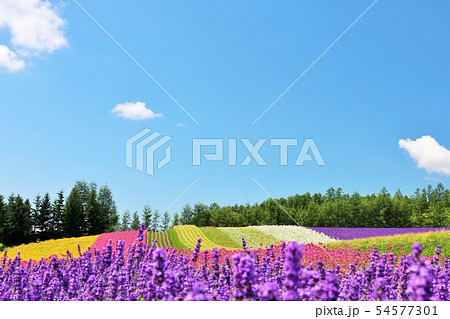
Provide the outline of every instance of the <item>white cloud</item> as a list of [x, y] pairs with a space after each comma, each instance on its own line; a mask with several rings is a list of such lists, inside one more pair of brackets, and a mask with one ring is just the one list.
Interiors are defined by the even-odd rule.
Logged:
[[184, 128], [188, 128], [189, 126], [183, 123], [180, 122], [176, 124], [177, 127]]
[[[43, 52], [50, 53], [67, 45], [67, 40], [65, 37], [63, 28], [66, 23], [58, 14], [53, 6], [47, 0], [0, 0], [0, 29], [9, 29], [11, 36], [11, 46], [2, 49], [4, 58], [7, 51], [11, 61], [16, 61], [13, 68], [9, 67], [12, 64], [0, 64], [4, 68], [9, 71], [14, 72], [25, 67], [25, 62], [16, 56], [24, 57], [32, 55], [36, 55]], [[10, 48], [13, 47], [15, 52]]]
[[111, 111], [121, 117], [128, 119], [138, 120], [158, 118], [164, 115], [161, 113], [156, 113], [150, 109], [146, 107], [146, 103], [142, 102], [128, 102], [122, 103], [118, 105]]
[[450, 175], [450, 151], [440, 144], [431, 136], [423, 136], [414, 141], [408, 138], [399, 140], [399, 147], [406, 150], [409, 154], [410, 157], [414, 159], [418, 167], [425, 169], [429, 173], [435, 172], [436, 173], [441, 173], [446, 175]]
[[0, 45], [0, 68], [5, 68], [7, 71], [12, 72], [16, 72], [22, 70], [25, 66], [25, 62], [17, 57], [17, 55], [6, 46], [4, 45]]

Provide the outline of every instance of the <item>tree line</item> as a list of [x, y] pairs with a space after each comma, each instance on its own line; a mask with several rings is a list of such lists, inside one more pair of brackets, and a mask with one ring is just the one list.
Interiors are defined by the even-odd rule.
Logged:
[[166, 230], [171, 227], [171, 218], [167, 211], [161, 215], [157, 210], [153, 212], [150, 206], [146, 205], [143, 210], [142, 216], [136, 211], [132, 214], [128, 211], [124, 212], [120, 218], [111, 190], [107, 185], [99, 187], [95, 182], [88, 183], [84, 181], [77, 181], [66, 199], [63, 189], [58, 193], [53, 201], [48, 192], [43, 196], [37, 195], [32, 202], [19, 195], [11, 194], [7, 199], [0, 194], [0, 243], [9, 246], [45, 240], [90, 235], [95, 235], [108, 232], [134, 230], [138, 230], [143, 221], [149, 231], [155, 231]]
[[192, 206], [187, 204], [180, 213], [175, 213], [173, 219], [173, 225], [194, 224], [198, 226], [233, 227], [240, 227], [254, 225], [297, 225], [316, 227], [372, 227], [376, 228], [391, 227], [450, 227], [450, 191], [440, 183], [434, 188], [430, 185], [426, 188], [416, 190], [412, 196], [404, 195], [399, 189], [393, 196], [384, 187], [379, 193], [364, 196], [356, 192], [352, 194], [345, 194], [341, 188], [329, 188], [325, 194], [318, 193], [312, 194], [308, 193], [295, 195], [285, 198], [269, 199], [259, 204], [249, 205], [251, 204], [227, 206], [222, 207], [215, 203], [208, 205], [198, 203]]
[[136, 211], [132, 215], [128, 210], [123, 213], [119, 227], [120, 231], [134, 230], [138, 230], [142, 222], [146, 225], [145, 228], [149, 231], [165, 231], [171, 227], [171, 218], [167, 210], [162, 215], [155, 209], [154, 213], [149, 205], [145, 205], [143, 209], [142, 216]]
[[137, 230], [143, 221], [149, 231], [161, 231], [177, 225], [193, 224], [199, 226], [232, 227], [241, 227], [253, 225], [297, 225], [319, 227], [450, 227], [450, 191], [440, 183], [434, 188], [430, 185], [426, 188], [416, 190], [412, 196], [405, 195], [399, 190], [392, 196], [385, 187], [378, 194], [361, 195], [357, 192], [350, 194], [344, 193], [341, 188], [329, 188], [325, 194], [317, 193], [298, 194], [285, 198], [269, 199], [259, 204], [220, 206], [216, 203], [209, 205], [197, 203], [192, 206], [187, 204], [171, 218], [167, 211], [161, 214], [147, 205], [143, 208], [142, 216], [137, 212], [125, 211], [120, 218], [111, 190], [105, 185], [99, 188], [96, 183], [88, 183], [84, 181], [77, 181], [66, 199], [63, 191], [58, 192], [54, 201], [47, 192], [44, 196], [37, 195], [33, 202], [13, 194], [6, 198], [0, 195], [0, 242], [8, 246], [44, 240], [100, 234], [105, 232]]
[[66, 200], [63, 190], [57, 193], [56, 199], [52, 200], [48, 192], [43, 196], [37, 195], [32, 203], [21, 196], [12, 194], [6, 199], [0, 194], [0, 242], [8, 246], [44, 240], [98, 234], [111, 231], [116, 231], [118, 227], [119, 215], [110, 188], [106, 185], [98, 188], [96, 183], [89, 183], [82, 181], [77, 181]]

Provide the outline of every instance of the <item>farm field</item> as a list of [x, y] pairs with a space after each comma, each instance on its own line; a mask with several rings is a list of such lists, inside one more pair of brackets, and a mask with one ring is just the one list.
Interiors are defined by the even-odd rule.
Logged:
[[[376, 245], [381, 252], [410, 253], [412, 244], [417, 241], [421, 242], [424, 248], [423, 255], [428, 256], [432, 255], [437, 245], [442, 245], [442, 256], [450, 256], [450, 231], [446, 230], [425, 228], [417, 229], [415, 234], [409, 229], [405, 230], [406, 234], [373, 237], [374, 229], [357, 229], [358, 237], [366, 235], [370, 237], [346, 240], [336, 240], [319, 232], [304, 233], [303, 228], [295, 226], [257, 226], [232, 228], [198, 227], [190, 225], [188, 226], [177, 226], [165, 232], [143, 232], [149, 246], [153, 243], [154, 239], [159, 239], [155, 247], [172, 247], [186, 251], [193, 251], [197, 243], [197, 239], [202, 238], [202, 250], [211, 250], [215, 248], [227, 249], [231, 251], [242, 248], [242, 237], [244, 237], [248, 248], [252, 249], [268, 247], [272, 244], [277, 245], [282, 241], [288, 242], [293, 241], [304, 243], [321, 243], [333, 250], [338, 248], [347, 249], [359, 249], [367, 252]], [[118, 240], [125, 241], [125, 249], [136, 242], [139, 231], [125, 231], [121, 232], [105, 233], [100, 235], [53, 240], [7, 248], [9, 257], [15, 257], [20, 250], [22, 260], [32, 259], [37, 261], [42, 258], [47, 258], [53, 255], [60, 257], [67, 255], [67, 249], [73, 255], [78, 256], [78, 243], [82, 252], [88, 248], [102, 250], [107, 246], [111, 239], [113, 250]], [[400, 229], [378, 229], [379, 234], [401, 233]]]
[[[450, 231], [445, 230], [348, 240], [335, 241], [319, 232], [310, 235], [303, 241], [309, 241], [311, 235], [332, 241], [320, 244], [302, 244], [289, 240], [294, 239], [302, 240], [303, 229], [295, 226], [262, 226], [235, 228], [201, 228], [191, 225], [176, 227], [165, 232], [127, 231], [75, 238], [71, 238], [17, 246], [9, 249], [7, 257], [12, 258], [21, 250], [20, 260], [16, 258], [12, 262], [0, 257], [0, 264], [7, 265], [0, 274], [0, 300], [33, 300], [394, 300], [449, 300], [450, 292], [442, 293], [441, 285], [450, 286], [450, 264], [444, 262], [444, 258], [450, 256]], [[53, 276], [56, 266], [66, 279], [49, 289], [49, 283], [34, 280], [43, 276]], [[290, 278], [309, 283], [300, 295], [297, 289], [291, 289]], [[18, 273], [26, 279], [23, 284], [39, 283], [29, 288], [16, 286], [18, 282], [11, 279]], [[146, 258], [151, 258], [151, 271], [164, 277], [150, 276], [140, 264], [145, 262]], [[119, 290], [114, 275], [116, 270], [122, 273], [126, 282]], [[415, 286], [417, 275], [431, 287], [427, 291]], [[246, 235], [250, 237], [245, 252], [237, 241]], [[379, 290], [380, 279], [395, 283]], [[155, 252], [150, 255], [150, 247], [154, 239], [158, 239]], [[401, 265], [421, 269], [418, 275]], [[378, 269], [382, 277], [373, 277], [372, 269]], [[121, 261], [110, 267], [111, 256]], [[87, 252], [88, 246], [98, 250], [93, 259], [93, 251]], [[243, 286], [251, 287], [251, 294], [242, 290]], [[42, 258], [49, 258], [47, 263], [35, 263]], [[113, 240], [112, 251], [104, 248]], [[200, 237], [202, 241], [200, 249], [195, 248]], [[77, 285], [78, 290], [70, 290], [71, 285]], [[73, 257], [67, 256], [66, 249], [71, 251]], [[432, 274], [439, 274], [439, 280], [435, 280]], [[115, 247], [118, 240], [125, 244]], [[88, 277], [99, 279], [87, 282]], [[60, 258], [71, 257], [70, 262]], [[34, 263], [25, 263], [30, 257]], [[78, 255], [78, 243], [82, 254]], [[164, 279], [164, 285], [157, 284]], [[93, 290], [101, 292], [92, 295]], [[149, 290], [141, 287], [154, 287]]]
[[422, 256], [430, 256], [434, 254], [435, 250], [438, 245], [442, 246], [441, 253], [443, 257], [450, 257], [450, 231], [444, 230], [432, 231], [424, 233], [412, 233], [389, 236], [374, 237], [342, 241], [336, 241], [328, 245], [331, 249], [335, 248], [360, 249], [367, 252], [373, 247], [377, 247], [381, 253], [395, 252], [397, 254], [410, 254], [412, 251], [411, 246], [416, 242], [420, 242], [424, 249], [423, 248]]
[[[139, 231], [125, 231], [119, 232], [105, 233], [98, 235], [96, 239], [91, 248], [95, 250], [96, 249], [100, 250], [104, 249], [111, 239], [113, 249], [115, 249], [117, 240], [124, 241], [124, 245], [125, 249], [126, 249], [136, 241]], [[143, 235], [146, 236], [146, 230]]]
[[78, 244], [80, 247], [81, 252], [85, 252], [90, 247], [91, 247], [99, 236], [84, 236], [86, 237], [68, 238], [44, 241], [39, 243], [33, 243], [21, 245], [10, 248], [7, 249], [9, 257], [13, 258], [20, 252], [21, 259], [26, 260], [31, 259], [35, 261], [55, 255], [59, 258], [67, 255], [67, 250], [74, 256], [78, 256]]
[[268, 235], [273, 236], [276, 240], [281, 241], [294, 241], [302, 243], [326, 243], [330, 242], [335, 241], [335, 239], [321, 232], [309, 229], [304, 227], [294, 226], [250, 226]]
[[159, 248], [163, 247], [164, 248], [169, 247], [171, 244], [170, 237], [169, 233], [165, 231], [152, 232], [148, 231], [150, 232], [147, 232], [147, 244], [152, 245], [156, 239], [157, 241], [155, 247]]
[[273, 236], [265, 233], [255, 228], [251, 227], [220, 227], [216, 229], [221, 231], [227, 235], [233, 241], [238, 243], [242, 243], [243, 236], [247, 245], [250, 248], [266, 247], [272, 244], [278, 244], [281, 242]]
[[189, 249], [193, 249], [197, 246], [198, 239], [202, 239], [202, 249], [210, 250], [214, 248], [233, 248], [231, 247], [226, 247], [219, 245], [215, 243], [206, 236], [197, 226], [191, 225], [185, 225], [181, 226], [175, 226], [174, 228], [177, 234], [178, 238], [183, 245]]
[[321, 227], [306, 227], [308, 228], [325, 234], [333, 238], [340, 240], [346, 240], [364, 238], [384, 236], [390, 236], [394, 235], [407, 234], [426, 233], [432, 231], [438, 231], [445, 230], [450, 231], [450, 228], [343, 228]]
[[[448, 292], [441, 289], [448, 286], [450, 265], [442, 259], [442, 251], [438, 248], [433, 256], [426, 260], [421, 256], [423, 248], [418, 242], [412, 245], [411, 256], [386, 256], [375, 252], [363, 252], [358, 249], [344, 248], [331, 249], [311, 244], [304, 245], [294, 242], [253, 250], [214, 250], [210, 253], [199, 256], [198, 251], [180, 254], [172, 249], [161, 248], [151, 251], [140, 231], [140, 240], [135, 240], [128, 259], [119, 251], [102, 250], [94, 261], [90, 252], [74, 257], [69, 261], [52, 257], [49, 262], [25, 264], [17, 258], [7, 264], [0, 274], [0, 300], [196, 300], [339, 300], [449, 300]], [[44, 281], [39, 278], [52, 278], [57, 275], [61, 278], [57, 281]], [[120, 261], [111, 265], [111, 256], [115, 256]], [[122, 277], [120, 286], [117, 279], [119, 271]], [[231, 255], [231, 264], [226, 261]]]
[[239, 240], [239, 242], [237, 242], [231, 239], [223, 230], [213, 227], [200, 227], [200, 229], [205, 235], [207, 237], [215, 243], [222, 246], [232, 248], [242, 248], [242, 240]]

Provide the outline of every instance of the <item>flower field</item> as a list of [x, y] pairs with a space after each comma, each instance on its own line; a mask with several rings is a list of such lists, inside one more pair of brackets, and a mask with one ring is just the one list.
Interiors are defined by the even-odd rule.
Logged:
[[161, 247], [166, 248], [164, 247], [168, 247], [171, 245], [170, 236], [168, 232], [164, 231], [161, 231], [157, 232], [148, 232], [147, 235], [147, 242], [150, 246], [151, 245], [153, 244], [156, 239], [157, 241], [155, 247], [159, 248]]
[[200, 229], [205, 235], [207, 237], [215, 243], [221, 246], [233, 248], [242, 248], [242, 241], [241, 239], [237, 242], [233, 240], [224, 232], [220, 229], [213, 227], [200, 227]]
[[181, 226], [175, 226], [174, 228], [177, 234], [179, 239], [184, 246], [191, 249], [195, 248], [197, 243], [198, 239], [202, 239], [202, 248], [210, 250], [214, 248], [226, 248], [215, 243], [205, 236], [201, 230], [197, 226], [191, 225], [185, 225]]
[[[192, 251], [196, 247], [198, 238], [202, 239], [202, 249], [211, 250], [218, 247], [222, 252], [225, 248], [229, 257], [242, 247], [242, 237], [244, 237], [248, 248], [253, 249], [268, 247], [272, 244], [279, 245], [281, 241], [294, 241], [304, 243], [322, 243], [334, 253], [339, 250], [338, 256], [346, 255], [345, 251], [356, 251], [368, 253], [372, 247], [378, 247], [381, 252], [393, 253], [397, 255], [411, 253], [410, 246], [418, 240], [425, 248], [421, 255], [428, 256], [433, 255], [436, 246], [441, 244], [443, 256], [450, 256], [450, 231], [431, 231], [424, 233], [422, 228], [419, 233], [410, 233], [409, 229], [404, 234], [389, 236], [370, 237], [372, 233], [368, 233], [369, 237], [342, 241], [336, 241], [332, 238], [312, 230], [305, 234], [302, 227], [292, 226], [259, 226], [228, 228], [203, 227], [199, 228], [195, 226], [178, 226], [165, 232], [143, 232], [149, 246], [157, 239], [156, 247], [172, 247], [185, 251]], [[78, 255], [77, 245], [80, 244], [81, 251], [86, 251], [89, 247], [102, 251], [112, 239], [112, 246], [114, 250], [117, 241], [123, 241], [126, 249], [135, 242], [139, 231], [125, 231], [123, 232], [106, 233], [96, 236], [90, 236], [46, 241], [8, 248], [8, 256], [16, 256], [20, 250], [22, 261], [30, 258], [35, 261], [55, 255], [59, 257], [65, 256], [69, 250], [72, 255]], [[306, 245], [306, 251], [310, 251], [314, 245]], [[323, 249], [314, 252], [319, 255], [323, 254]], [[323, 262], [328, 263], [328, 259], [322, 258]], [[380, 234], [387, 233], [382, 228]], [[307, 253], [304, 260], [309, 260]]]
[[[95, 241], [90, 248], [95, 249], [101, 250], [106, 247], [110, 240], [112, 241], [113, 249], [115, 249], [115, 245], [117, 241], [123, 241], [126, 249], [135, 242], [138, 235], [139, 231], [125, 231], [108, 233], [104, 233], [98, 236]], [[144, 231], [144, 236], [146, 236], [147, 231]]]
[[345, 240], [365, 238], [383, 236], [390, 236], [404, 234], [411, 234], [426, 233], [432, 231], [437, 231], [446, 230], [450, 231], [450, 228], [342, 228], [320, 227], [308, 227], [308, 228], [325, 234], [331, 237], [341, 240]]
[[221, 228], [216, 228], [226, 234], [229, 238], [235, 242], [239, 243], [243, 242], [242, 241], [243, 236], [249, 248], [267, 247], [271, 244], [279, 244], [280, 240], [276, 239], [274, 236], [265, 233], [255, 228], [251, 227], [225, 227]]
[[27, 244], [21, 245], [8, 249], [8, 256], [16, 256], [20, 252], [21, 260], [26, 260], [30, 259], [35, 260], [39, 260], [42, 258], [47, 258], [54, 255], [58, 257], [66, 256], [68, 250], [73, 256], [78, 255], [78, 244], [82, 252], [86, 251], [88, 247], [92, 247], [98, 236], [84, 236], [86, 237], [71, 238], [43, 241], [45, 242]]
[[253, 301], [288, 300], [449, 300], [450, 261], [442, 257], [441, 247], [437, 247], [433, 256], [426, 259], [420, 256], [423, 249], [420, 244], [414, 243], [409, 256], [397, 256], [392, 253], [380, 254], [376, 248], [369, 253], [354, 249], [330, 249], [312, 244], [305, 245], [294, 242], [250, 250], [249, 248], [231, 251], [224, 249], [201, 250], [200, 239], [192, 253], [181, 252], [174, 248], [157, 248], [146, 244], [142, 229], [125, 255], [125, 242], [119, 241], [114, 245], [110, 241], [102, 251], [87, 251], [78, 257], [68, 256], [61, 258], [54, 256], [49, 259], [24, 264], [19, 255], [10, 260], [7, 255], [0, 259], [0, 300], [205, 300], [249, 300]]
[[344, 241], [337, 241], [329, 244], [328, 246], [332, 249], [337, 247], [351, 249], [357, 248], [367, 252], [373, 247], [378, 247], [380, 251], [389, 253], [392, 252], [398, 254], [408, 254], [412, 252], [411, 248], [412, 244], [418, 241], [423, 245], [424, 250], [421, 255], [430, 256], [434, 254], [435, 247], [442, 245], [442, 255], [446, 257], [450, 257], [450, 231], [442, 230], [440, 231], [433, 231], [425, 233], [407, 234], [403, 234], [391, 236], [386, 236], [374, 237]]
[[251, 226], [251, 227], [263, 232], [268, 235], [272, 236], [279, 241], [294, 241], [302, 243], [326, 243], [330, 242], [335, 241], [335, 239], [320, 232], [303, 227], [295, 226]]

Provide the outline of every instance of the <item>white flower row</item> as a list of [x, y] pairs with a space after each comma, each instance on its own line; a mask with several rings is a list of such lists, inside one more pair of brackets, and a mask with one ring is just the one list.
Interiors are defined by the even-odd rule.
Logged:
[[325, 243], [335, 241], [335, 239], [324, 234], [304, 227], [298, 226], [250, 226], [274, 237], [278, 240], [289, 241], [294, 241], [302, 243]]

